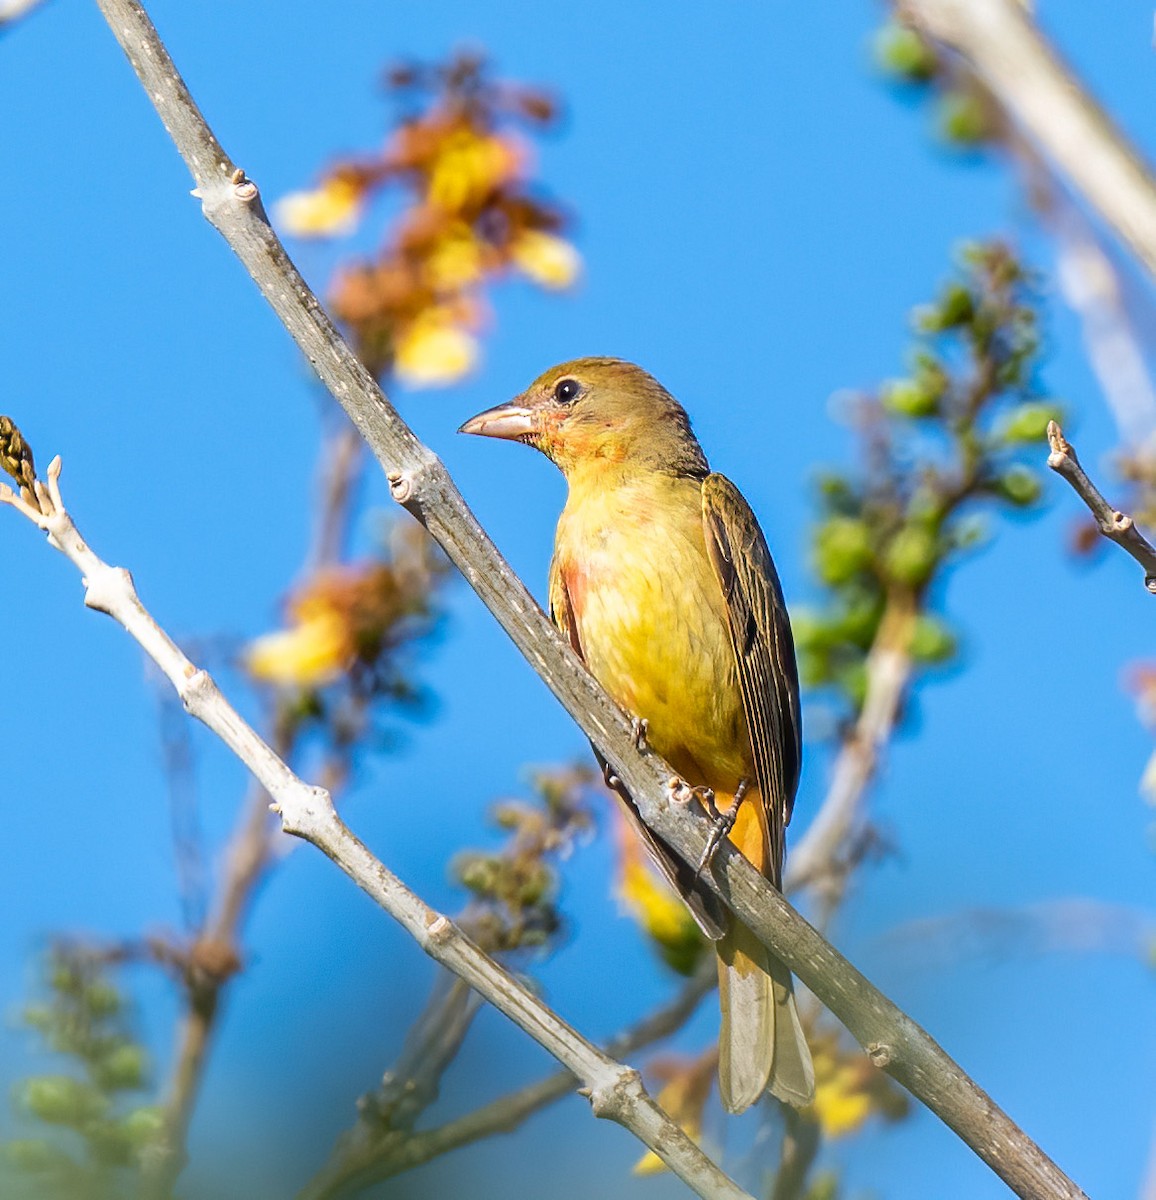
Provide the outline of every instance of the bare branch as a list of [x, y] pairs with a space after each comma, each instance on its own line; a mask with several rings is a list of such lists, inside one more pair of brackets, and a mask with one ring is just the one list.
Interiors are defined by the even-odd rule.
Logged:
[[1048, 438], [1051, 449], [1047, 462], [1048, 466], [1066, 479], [1091, 511], [1102, 534], [1117, 544], [1134, 558], [1145, 569], [1145, 585], [1149, 592], [1156, 594], [1156, 550], [1137, 529], [1131, 516], [1117, 511], [1109, 504], [1083, 469], [1071, 444], [1066, 441], [1058, 424], [1053, 420], [1048, 427]]
[[[256, 186], [234, 166], [215, 139], [138, 0], [97, 0], [100, 7], [194, 177], [205, 217], [221, 232], [327, 386], [349, 414], [385, 470], [395, 499], [423, 522], [539, 674], [622, 779], [647, 824], [690, 863], [700, 862], [712, 828], [699, 808], [693, 812], [666, 763], [635, 743], [630, 719], [607, 696], [533, 600], [481, 528], [438, 458], [415, 437], [340, 335], [269, 226]], [[839, 1018], [879, 1064], [934, 1110], [1020, 1197], [1076, 1197], [1084, 1195], [919, 1026], [892, 1004], [826, 942], [741, 855], [725, 844], [712, 864], [709, 883], [740, 918]], [[327, 799], [296, 811], [285, 828], [314, 842], [385, 906], [393, 904], [396, 881], [385, 885], [373, 872], [384, 871], [340, 825]], [[418, 916], [402, 921], [424, 945], [443, 949]], [[515, 1005], [503, 1009], [530, 1032], [534, 1023]], [[455, 969], [467, 968], [448, 952], [440, 959]]]
[[585, 1039], [463, 934], [450, 919], [427, 906], [379, 862], [342, 822], [327, 791], [301, 781], [231, 706], [207, 672], [198, 669], [144, 608], [128, 571], [105, 564], [84, 542], [63, 503], [59, 486], [60, 460], [57, 456], [48, 467], [48, 483], [34, 483], [39, 512], [17, 497], [8, 486], [0, 487], [0, 501], [14, 505], [49, 535], [49, 541], [72, 561], [84, 577], [86, 605], [111, 616], [142, 646], [175, 688], [187, 710], [221, 738], [271, 796], [285, 831], [311, 842], [339, 865], [363, 890], [402, 925], [428, 954], [457, 974], [563, 1063], [580, 1081], [596, 1115], [613, 1120], [631, 1130], [701, 1197], [722, 1200], [752, 1200], [730, 1180], [648, 1095], [638, 1072], [615, 1061]]
[[1137, 153], [1103, 110], [1084, 90], [1034, 24], [1024, 5], [1014, 0], [894, 0], [897, 13], [933, 39], [961, 53], [1009, 113], [1078, 192], [1103, 216], [1152, 274], [1156, 276], [1156, 183]]

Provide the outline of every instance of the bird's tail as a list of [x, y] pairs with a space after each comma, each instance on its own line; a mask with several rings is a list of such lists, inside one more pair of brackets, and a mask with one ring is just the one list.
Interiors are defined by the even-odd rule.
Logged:
[[[719, 1045], [719, 1077], [721, 1098], [728, 1112], [742, 1112], [756, 1102], [765, 1091], [794, 1106], [810, 1104], [814, 1093], [814, 1072], [811, 1056], [797, 1012], [790, 972], [734, 917], [722, 939], [716, 942], [722, 1015]], [[779, 863], [773, 863], [767, 824], [769, 816], [757, 792], [751, 791], [741, 805], [729, 837], [748, 860], [776, 884], [779, 877]]]
[[742, 1112], [758, 1100], [765, 1091], [794, 1106], [810, 1104], [814, 1094], [814, 1072], [811, 1056], [795, 1005], [791, 975], [742, 924], [736, 921], [717, 944], [721, 1018], [719, 1045], [719, 1084], [723, 1105], [729, 1112]]

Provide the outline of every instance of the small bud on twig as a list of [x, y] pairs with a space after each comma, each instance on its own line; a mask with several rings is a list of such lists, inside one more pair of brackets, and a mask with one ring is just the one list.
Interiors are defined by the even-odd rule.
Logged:
[[35, 494], [35, 486], [37, 479], [32, 452], [20, 431], [10, 417], [0, 415], [0, 467], [17, 482], [22, 499], [35, 507], [40, 507]]

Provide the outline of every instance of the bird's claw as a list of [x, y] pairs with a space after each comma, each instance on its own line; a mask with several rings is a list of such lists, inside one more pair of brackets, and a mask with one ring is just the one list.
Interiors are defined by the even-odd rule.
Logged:
[[724, 838], [729, 834], [735, 823], [740, 806], [749, 788], [748, 780], [741, 780], [734, 794], [732, 802], [725, 810], [720, 812], [715, 803], [713, 791], [709, 788], [695, 789], [703, 794], [703, 802], [712, 821], [712, 826], [707, 843], [693, 876], [692, 886], [696, 885], [704, 872], [708, 869]]
[[647, 738], [648, 730], [648, 721], [644, 718], [634, 717], [631, 722], [631, 736], [634, 747], [641, 752], [648, 748]]

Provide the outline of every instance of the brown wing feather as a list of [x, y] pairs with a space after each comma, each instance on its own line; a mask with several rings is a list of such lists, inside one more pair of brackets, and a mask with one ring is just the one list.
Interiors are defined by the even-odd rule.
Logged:
[[756, 779], [766, 811], [769, 860], [774, 884], [780, 887], [785, 827], [791, 816], [801, 763], [801, 724], [798, 677], [790, 625], [778, 577], [768, 547], [753, 512], [737, 488], [723, 476], [714, 473], [705, 479], [702, 488], [704, 529], [709, 556], [726, 601], [729, 631], [737, 665], [744, 710], [752, 745]]
[[[666, 881], [682, 898], [704, 936], [715, 942], [724, 935], [729, 919], [725, 908], [718, 898], [696, 879], [696, 873], [659, 837], [644, 823], [634, 806], [621, 795], [622, 806], [632, 825], [643, 840]], [[563, 573], [556, 558], [551, 561], [548, 590], [551, 618], [580, 658], [584, 658], [575, 614]], [[607, 763], [596, 747], [591, 745], [596, 757], [605, 772]]]

